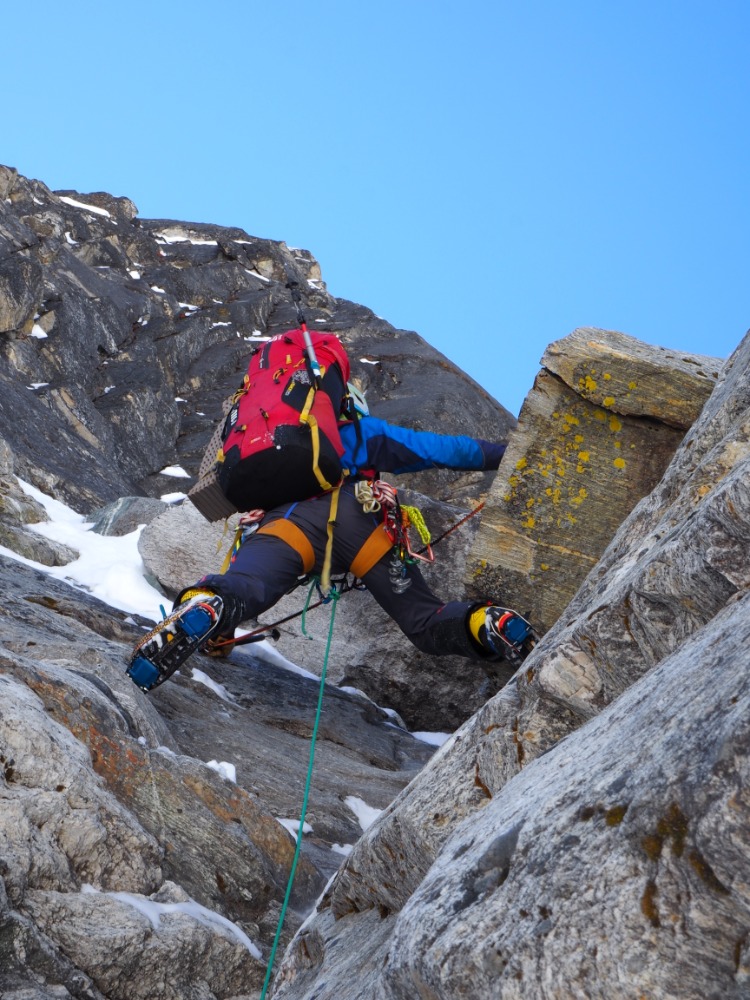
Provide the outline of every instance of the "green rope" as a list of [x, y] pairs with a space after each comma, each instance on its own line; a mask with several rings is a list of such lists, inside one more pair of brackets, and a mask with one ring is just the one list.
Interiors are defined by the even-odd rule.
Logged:
[[334, 587], [330, 595], [332, 606], [326, 647], [320, 682], [318, 698], [310, 748], [307, 774], [304, 791], [303, 801], [295, 851], [282, 907], [275, 936], [269, 957], [264, 983], [259, 1000], [265, 1000], [271, 977], [274, 962], [291, 893], [302, 844], [303, 831], [313, 770], [314, 754], [322, 708], [325, 680], [333, 633], [336, 605], [339, 595], [338, 590]]

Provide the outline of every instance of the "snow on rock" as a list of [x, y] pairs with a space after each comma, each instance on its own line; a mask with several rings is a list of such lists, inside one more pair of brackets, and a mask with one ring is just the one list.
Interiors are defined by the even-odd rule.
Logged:
[[227, 780], [236, 783], [237, 778], [236, 773], [236, 766], [229, 762], [212, 760], [207, 762], [207, 766], [214, 770]]
[[215, 681], [206, 673], [196, 668], [192, 668], [192, 679], [208, 688], [222, 700], [231, 702], [233, 699], [225, 687]]
[[[282, 826], [293, 836], [296, 842], [299, 835], [299, 831], [300, 825], [299, 820], [290, 818], [276, 817], [278, 823]], [[312, 826], [305, 822], [302, 826], [303, 834], [311, 834], [313, 830]]]
[[350, 808], [357, 818], [359, 824], [363, 831], [368, 829], [373, 822], [374, 822], [383, 811], [370, 806], [360, 798], [353, 796], [347, 796], [344, 803]]
[[79, 201], [67, 196], [60, 196], [61, 201], [70, 206], [83, 210], [92, 214], [102, 216], [107, 218], [111, 218], [110, 212], [100, 207]]

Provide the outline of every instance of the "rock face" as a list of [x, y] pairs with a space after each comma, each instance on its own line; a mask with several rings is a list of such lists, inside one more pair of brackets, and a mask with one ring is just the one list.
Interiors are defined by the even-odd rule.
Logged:
[[[100, 193], [55, 192], [7, 167], [0, 167], [0, 426], [18, 474], [43, 489], [54, 490], [81, 514], [123, 497], [142, 494], [157, 496], [174, 490], [176, 481], [160, 474], [163, 468], [179, 463], [188, 474], [180, 489], [193, 485], [205, 447], [222, 413], [222, 403], [241, 383], [250, 351], [259, 339], [296, 326], [296, 315], [284, 283], [293, 277], [304, 290], [306, 320], [311, 329], [327, 329], [339, 335], [351, 355], [352, 375], [380, 416], [397, 423], [455, 433], [478, 433], [491, 440], [505, 440], [516, 421], [501, 405], [415, 333], [397, 330], [364, 307], [329, 296], [312, 255], [277, 242], [255, 238], [236, 228], [138, 218], [132, 201]], [[448, 497], [457, 475], [439, 472], [423, 474], [421, 487]]]
[[454, 736], [361, 840], [317, 911], [288, 950], [275, 997], [339, 997], [348, 973], [346, 956], [356, 953], [362, 973], [359, 996], [382, 998], [481, 996], [504, 997], [745, 997], [750, 989], [746, 939], [750, 927], [748, 817], [749, 734], [747, 724], [750, 600], [750, 335], [723, 369], [717, 388], [681, 445], [659, 486], [634, 509], [574, 599], [513, 680]]
[[[293, 839], [276, 818], [298, 818], [319, 682], [240, 652], [219, 663], [199, 657], [173, 681], [146, 697], [124, 675], [126, 656], [142, 630], [125, 615], [34, 570], [0, 557], [0, 591], [3, 620], [0, 654], [0, 997], [37, 999], [48, 982], [58, 997], [211, 999], [258, 994], [294, 850]], [[332, 688], [326, 697], [307, 820], [312, 829], [305, 839], [284, 939], [294, 930], [361, 831], [357, 815], [345, 801], [352, 795], [374, 809], [384, 808], [429, 758], [433, 749], [394, 726], [386, 715], [367, 700]], [[235, 764], [237, 782], [220, 775], [211, 761]], [[201, 680], [210, 672], [214, 688]]]
[[716, 383], [720, 360], [653, 348], [621, 333], [584, 328], [549, 346], [542, 359], [543, 368], [523, 406], [517, 429], [493, 485], [467, 566], [467, 581], [472, 592], [508, 594], [542, 633], [554, 624], [629, 512], [639, 500], [656, 486], [683, 436], [696, 419]]

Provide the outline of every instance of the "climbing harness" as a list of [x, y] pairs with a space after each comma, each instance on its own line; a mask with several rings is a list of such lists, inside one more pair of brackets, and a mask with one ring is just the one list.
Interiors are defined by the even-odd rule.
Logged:
[[[351, 590], [367, 589], [358, 582], [394, 545], [382, 522], [377, 526], [361, 548], [350, 569], [350, 574], [354, 581], [350, 584], [348, 576], [334, 582], [339, 596]], [[236, 638], [214, 638], [210, 644], [210, 652], [223, 656], [233, 647], [257, 642], [267, 638], [277, 640], [279, 636], [278, 627], [300, 617], [307, 612], [328, 602], [323, 598], [311, 603], [307, 602], [304, 609], [292, 613], [268, 625], [261, 626]], [[399, 553], [394, 553], [394, 560], [391, 567], [392, 585], [400, 587], [403, 593], [411, 584]], [[486, 504], [482, 502], [428, 544], [433, 548], [480, 512]], [[366, 502], [373, 501], [379, 505], [386, 493], [376, 490], [379, 499], [366, 488], [372, 485], [368, 480], [355, 483], [355, 496], [359, 492]], [[226, 560], [227, 566], [239, 537], [243, 540], [250, 535], [238, 534]], [[415, 553], [418, 558], [428, 550], [426, 546]], [[253, 511], [244, 516], [258, 515], [262, 517], [263, 512]], [[381, 507], [376, 506], [365, 512], [377, 512]], [[256, 522], [251, 519], [249, 523], [250, 527]], [[395, 492], [387, 483], [388, 490]]]
[[275, 958], [291, 894], [302, 844], [304, 826], [313, 771], [315, 748], [321, 715], [325, 682], [332, 640], [337, 600], [340, 596], [336, 587], [332, 586], [327, 597], [327, 603], [332, 603], [326, 648], [321, 673], [317, 704], [311, 739], [307, 771], [295, 850], [282, 906], [273, 943], [269, 955], [265, 978], [259, 1000], [265, 1000], [270, 982]]

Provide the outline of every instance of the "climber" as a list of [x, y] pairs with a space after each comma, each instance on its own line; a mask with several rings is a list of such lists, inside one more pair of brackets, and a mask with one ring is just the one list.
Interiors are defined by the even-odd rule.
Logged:
[[[394, 426], [369, 414], [365, 400], [350, 383], [345, 390], [349, 418], [338, 424], [343, 475], [340, 485], [306, 498], [277, 504], [271, 509], [253, 511], [241, 518], [242, 533], [225, 573], [208, 575], [176, 597], [174, 611], [137, 645], [127, 673], [146, 691], [168, 678], [195, 649], [207, 647], [220, 636], [233, 636], [235, 627], [267, 610], [305, 578], [317, 575], [325, 580], [350, 573], [357, 577], [417, 648], [432, 655], [460, 655], [476, 661], [506, 659], [518, 665], [532, 648], [535, 636], [526, 619], [493, 601], [443, 601], [432, 593], [419, 569], [407, 535], [396, 491], [378, 478], [379, 472], [406, 473], [428, 469], [497, 470], [506, 445], [462, 436], [448, 436]], [[333, 396], [340, 404], [338, 389]]]

